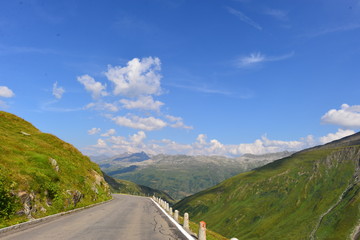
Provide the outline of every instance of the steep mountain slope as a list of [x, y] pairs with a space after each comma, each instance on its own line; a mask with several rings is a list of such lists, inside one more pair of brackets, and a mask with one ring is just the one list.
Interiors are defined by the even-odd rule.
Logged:
[[184, 199], [178, 203], [174, 207], [182, 212], [189, 212], [192, 219], [206, 221], [210, 228], [228, 237], [236, 237], [240, 239], [356, 239], [360, 221], [360, 164], [360, 148], [359, 144], [360, 132], [350, 137], [322, 146], [299, 152], [291, 156], [274, 162], [253, 171], [237, 175], [211, 188]]
[[19, 222], [75, 208], [106, 200], [111, 198], [108, 184], [105, 182], [100, 168], [87, 157], [83, 155], [75, 148], [71, 145], [50, 134], [42, 133], [28, 122], [12, 114], [0, 111], [0, 208], [0, 227]]
[[174, 203], [175, 202], [173, 198], [164, 192], [160, 190], [155, 189], [145, 186], [136, 184], [132, 182], [124, 180], [116, 179], [112, 178], [104, 173], [103, 172], [105, 181], [108, 183], [113, 193], [118, 193], [134, 195], [143, 196], [151, 196], [156, 195], [154, 196], [159, 197], [166, 201], [170, 203]]
[[[133, 154], [137, 156], [128, 155], [125, 157], [118, 157], [98, 162], [104, 172], [111, 176], [119, 179], [123, 179], [164, 191], [176, 199], [180, 199], [191, 194], [195, 193], [217, 184], [222, 181], [239, 173], [250, 170], [257, 167], [262, 166], [277, 159], [290, 155], [289, 151], [275, 154], [258, 155], [258, 156], [249, 154], [238, 158], [229, 158], [218, 156], [198, 156], [176, 155], [159, 155], [153, 156], [147, 160], [143, 153], [140, 153], [142, 161], [135, 162], [131, 160], [136, 158], [139, 154]], [[121, 161], [115, 160], [120, 158]]]

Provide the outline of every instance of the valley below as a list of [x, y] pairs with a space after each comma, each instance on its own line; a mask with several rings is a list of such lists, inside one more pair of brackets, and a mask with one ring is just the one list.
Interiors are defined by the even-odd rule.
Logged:
[[164, 191], [172, 197], [178, 200], [195, 193], [215, 185], [228, 178], [264, 165], [278, 159], [291, 155], [291, 152], [284, 152], [261, 155], [255, 155], [247, 154], [243, 156], [235, 158], [231, 158], [220, 156], [199, 156], [177, 155], [166, 155], [162, 154], [153, 156], [148, 156], [145, 152], [132, 154], [125, 154], [102, 160], [91, 158], [96, 161], [105, 173], [115, 178], [127, 180], [139, 184]]

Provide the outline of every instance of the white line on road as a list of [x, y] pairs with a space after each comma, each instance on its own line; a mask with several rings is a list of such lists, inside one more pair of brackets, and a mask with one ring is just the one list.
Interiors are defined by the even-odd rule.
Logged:
[[183, 229], [181, 225], [177, 222], [169, 215], [168, 214], [164, 209], [160, 207], [160, 205], [151, 198], [150, 198], [163, 213], [169, 218], [172, 223], [174, 223], [177, 228], [188, 238], [186, 239], [193, 240], [195, 239], [187, 232]]

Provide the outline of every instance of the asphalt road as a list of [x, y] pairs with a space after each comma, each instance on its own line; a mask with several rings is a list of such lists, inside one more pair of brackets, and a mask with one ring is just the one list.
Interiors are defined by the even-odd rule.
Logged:
[[1, 237], [2, 240], [19, 240], [23, 239], [30, 240], [59, 240], [65, 239], [88, 240], [94, 240], [98, 239], [105, 240], [163, 240], [186, 239], [179, 231], [158, 208], [149, 198], [125, 195], [114, 195], [114, 200], [104, 204], [100, 205], [67, 215], [62, 216], [49, 222], [43, 223], [25, 230], [12, 233]]

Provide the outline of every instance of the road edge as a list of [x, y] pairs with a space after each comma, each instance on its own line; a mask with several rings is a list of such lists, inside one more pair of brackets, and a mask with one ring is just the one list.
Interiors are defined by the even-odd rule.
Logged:
[[183, 227], [168, 214], [164, 209], [160, 207], [161, 206], [150, 197], [151, 201], [166, 215], [169, 219], [179, 230], [188, 240], [196, 240], [184, 229], [183, 228]]
[[82, 210], [100, 205], [107, 203], [113, 200], [114, 198], [111, 199], [103, 202], [101, 202], [97, 203], [83, 207], [74, 209], [69, 211], [59, 213], [40, 218], [21, 223], [0, 229], [0, 236], [3, 236], [13, 231], [16, 232], [22, 230], [28, 229], [37, 225], [41, 223], [49, 222], [50, 221], [65, 215], [71, 214]]

